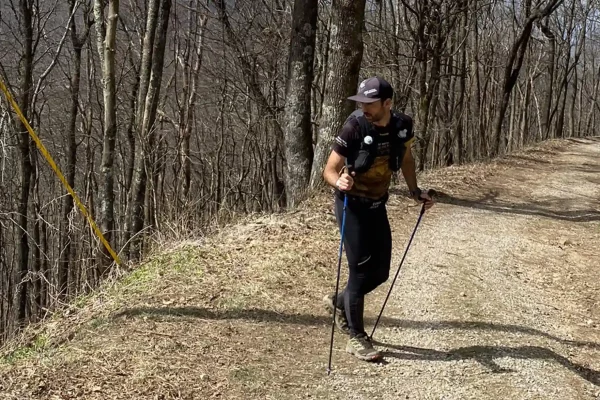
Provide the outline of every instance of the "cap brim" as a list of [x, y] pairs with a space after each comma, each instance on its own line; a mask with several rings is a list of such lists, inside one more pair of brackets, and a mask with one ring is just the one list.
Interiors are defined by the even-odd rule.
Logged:
[[372, 98], [364, 96], [356, 95], [354, 96], [348, 97], [348, 99], [354, 101], [362, 103], [373, 103], [378, 101], [381, 99], [376, 98]]

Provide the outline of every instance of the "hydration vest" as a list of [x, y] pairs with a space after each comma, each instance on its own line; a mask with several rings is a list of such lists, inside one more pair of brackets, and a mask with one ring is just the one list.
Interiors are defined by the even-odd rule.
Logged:
[[[377, 155], [379, 135], [375, 128], [364, 116], [362, 110], [358, 109], [351, 114], [344, 123], [346, 123], [355, 118], [359, 125], [360, 147], [357, 153], [348, 157], [347, 164], [358, 174], [366, 172], [371, 166]], [[408, 116], [392, 110], [392, 124], [389, 134], [390, 149], [389, 158], [389, 168], [396, 173], [400, 169], [406, 150], [405, 142], [409, 139], [400, 137], [400, 132], [405, 131], [412, 132], [412, 119]]]

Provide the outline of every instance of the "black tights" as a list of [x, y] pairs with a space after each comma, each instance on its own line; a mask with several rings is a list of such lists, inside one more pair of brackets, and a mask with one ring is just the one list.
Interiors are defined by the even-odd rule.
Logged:
[[[349, 274], [346, 288], [340, 293], [337, 299], [337, 307], [344, 309], [347, 317], [351, 336], [366, 335], [363, 319], [364, 307], [364, 296], [372, 291], [387, 280], [389, 276], [392, 245], [391, 241], [392, 237], [385, 204], [380, 205], [376, 209], [360, 204], [353, 204], [350, 199], [346, 211], [344, 245], [349, 268]], [[336, 217], [341, 230], [343, 209], [343, 200], [336, 196], [335, 205]]]

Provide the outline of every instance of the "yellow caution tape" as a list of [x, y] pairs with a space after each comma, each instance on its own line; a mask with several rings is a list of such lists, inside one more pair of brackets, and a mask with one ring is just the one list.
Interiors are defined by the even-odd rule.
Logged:
[[121, 261], [110, 245], [106, 240], [100, 230], [75, 192], [71, 187], [45, 147], [39, 138], [33, 130], [24, 116], [5, 85], [0, 78], [0, 87], [6, 96], [7, 100], [19, 117], [27, 129], [31, 137], [34, 141], [38, 148], [60, 180], [72, 197], [77, 205], [92, 227], [95, 233], [106, 248], [116, 263], [121, 265]]

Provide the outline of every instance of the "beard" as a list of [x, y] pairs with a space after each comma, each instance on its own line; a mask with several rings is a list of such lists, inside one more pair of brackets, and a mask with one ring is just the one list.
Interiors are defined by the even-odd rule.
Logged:
[[385, 114], [385, 110], [382, 110], [382, 111], [376, 114], [366, 113], [364, 113], [364, 117], [371, 123], [380, 121], [384, 118]]

